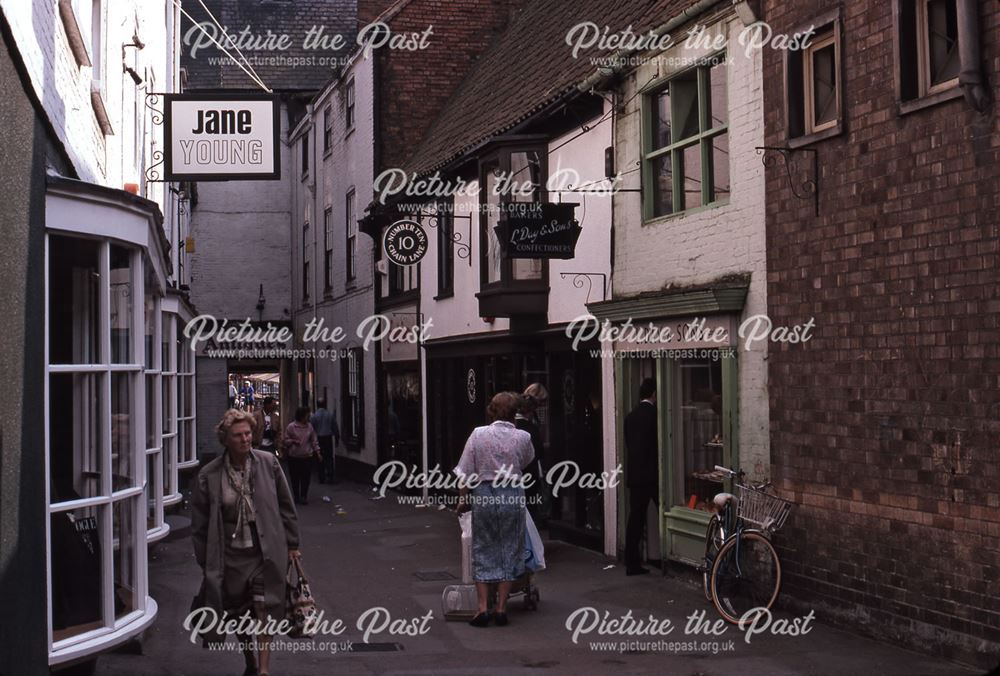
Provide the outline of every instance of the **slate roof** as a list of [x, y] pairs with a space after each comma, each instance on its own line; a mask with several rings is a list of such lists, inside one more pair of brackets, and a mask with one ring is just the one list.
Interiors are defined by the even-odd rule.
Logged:
[[[254, 63], [254, 69], [264, 83], [277, 92], [303, 92], [320, 90], [334, 75], [332, 66], [318, 64], [291, 65], [290, 59], [325, 56], [346, 57], [356, 45], [357, 23], [357, 0], [202, 0], [229, 34], [235, 37], [248, 27], [251, 35], [265, 37], [269, 31], [277, 35], [287, 34], [291, 40], [289, 48], [281, 51], [240, 49], [252, 62], [254, 55], [262, 58], [281, 57], [282, 61], [274, 63]], [[190, 47], [202, 33], [194, 27], [191, 20], [181, 15], [181, 66], [187, 70], [187, 90], [229, 89], [260, 90], [253, 80], [213, 44], [199, 50], [192, 59]], [[303, 43], [309, 30], [315, 26], [322, 26], [324, 36], [343, 35], [344, 47], [339, 51], [303, 48]], [[211, 22], [198, 0], [182, 0], [182, 8], [198, 22]], [[232, 54], [238, 57], [234, 50], [228, 49]], [[190, 43], [184, 43], [190, 34]]]
[[[486, 52], [457, 90], [409, 159], [406, 170], [420, 174], [432, 173], [493, 137], [509, 130], [553, 103], [598, 69], [590, 57], [613, 55], [616, 50], [583, 49], [575, 59], [566, 39], [568, 31], [579, 22], [592, 22], [615, 33], [631, 26], [632, 32], [640, 35], [660, 26], [692, 4], [693, 0], [534, 0], [521, 10], [508, 28]], [[680, 40], [684, 35], [674, 32], [674, 40]]]

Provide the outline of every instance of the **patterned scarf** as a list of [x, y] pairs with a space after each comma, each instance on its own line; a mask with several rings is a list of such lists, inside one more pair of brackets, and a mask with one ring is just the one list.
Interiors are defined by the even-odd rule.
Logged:
[[254, 546], [251, 528], [251, 524], [255, 523], [256, 517], [253, 500], [254, 488], [253, 457], [248, 457], [242, 470], [237, 470], [231, 465], [228, 451], [224, 456], [224, 467], [226, 476], [228, 480], [223, 482], [223, 501], [235, 501], [237, 510], [236, 526], [232, 536], [232, 547], [236, 549], [248, 549]]

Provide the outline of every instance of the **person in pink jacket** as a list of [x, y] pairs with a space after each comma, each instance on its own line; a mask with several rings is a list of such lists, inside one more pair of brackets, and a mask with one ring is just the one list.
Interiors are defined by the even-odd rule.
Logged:
[[316, 433], [309, 421], [310, 408], [306, 407], [300, 407], [296, 409], [295, 420], [286, 427], [283, 440], [283, 449], [288, 462], [292, 491], [296, 504], [303, 505], [307, 504], [307, 496], [312, 470], [321, 454]]

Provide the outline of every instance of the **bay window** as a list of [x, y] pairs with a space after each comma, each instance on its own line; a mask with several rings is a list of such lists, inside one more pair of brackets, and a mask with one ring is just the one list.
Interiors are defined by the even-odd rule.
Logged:
[[50, 652], [57, 652], [113, 633], [144, 614], [148, 602], [145, 575], [146, 521], [144, 505], [147, 463], [142, 461], [146, 446], [144, 364], [146, 332], [142, 328], [147, 305], [134, 302], [143, 285], [141, 249], [97, 239], [56, 234], [47, 235], [47, 455], [49, 462], [49, 516]]
[[503, 225], [508, 205], [515, 203], [543, 203], [546, 198], [545, 185], [547, 178], [547, 147], [542, 144], [518, 144], [504, 146], [481, 160], [479, 173], [480, 187], [480, 212], [479, 216], [480, 238], [479, 258], [480, 262], [480, 291], [478, 295], [481, 316], [505, 317], [539, 315], [546, 314], [548, 303], [548, 266], [545, 260], [506, 258], [496, 228]]

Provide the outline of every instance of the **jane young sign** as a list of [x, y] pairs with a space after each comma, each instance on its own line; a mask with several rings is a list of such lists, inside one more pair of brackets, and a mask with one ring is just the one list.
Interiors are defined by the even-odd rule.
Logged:
[[538, 259], [572, 259], [575, 255], [575, 247], [583, 229], [575, 219], [576, 203], [535, 203], [513, 202], [505, 204], [500, 223], [495, 230], [505, 256], [509, 258]]
[[164, 117], [164, 180], [171, 181], [275, 180], [280, 178], [279, 149], [280, 118], [278, 100], [275, 96], [246, 94], [168, 94], [163, 96], [165, 104]]

